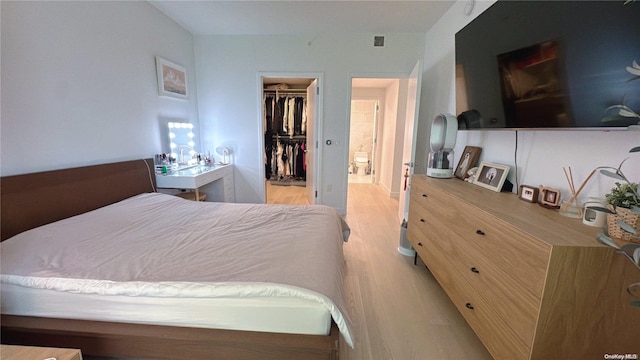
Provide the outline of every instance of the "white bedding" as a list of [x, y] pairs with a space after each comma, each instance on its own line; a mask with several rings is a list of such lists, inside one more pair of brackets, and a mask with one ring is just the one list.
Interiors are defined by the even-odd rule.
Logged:
[[[12, 313], [29, 301], [36, 303], [41, 299], [36, 295], [28, 301], [20, 296], [12, 296], [18, 303], [11, 309], [5, 302], [5, 289], [11, 287], [27, 289], [21, 293], [53, 292], [60, 292], [66, 295], [80, 294], [84, 297], [118, 298], [167, 299], [168, 303], [189, 301], [207, 304], [202, 299], [224, 300], [243, 299], [291, 302], [303, 307], [309, 304], [318, 305], [332, 316], [348, 345], [353, 346], [353, 338], [343, 292], [343, 266], [342, 245], [349, 231], [348, 227], [332, 208], [324, 206], [299, 206], [207, 203], [190, 201], [167, 195], [154, 193], [140, 195], [109, 206], [22, 233], [2, 243], [2, 313]], [[188, 321], [182, 325], [216, 328], [216, 324], [194, 324]], [[313, 309], [315, 316], [322, 322], [322, 316]], [[151, 318], [158, 317], [159, 311], [152, 311]]]

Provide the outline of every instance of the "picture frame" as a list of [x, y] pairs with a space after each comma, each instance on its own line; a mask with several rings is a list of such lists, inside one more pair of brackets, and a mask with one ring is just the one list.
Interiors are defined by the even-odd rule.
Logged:
[[541, 206], [553, 209], [559, 209], [560, 207], [561, 194], [559, 190], [547, 187], [540, 186], [539, 189], [540, 194], [540, 198], [538, 202]]
[[473, 182], [474, 184], [479, 186], [496, 192], [500, 192], [504, 184], [508, 174], [510, 167], [506, 165], [497, 164], [485, 162], [481, 162]]
[[165, 96], [183, 99], [188, 99], [188, 81], [187, 72], [185, 68], [168, 60], [158, 56], [156, 56], [156, 64], [158, 87], [160, 96]]
[[537, 187], [526, 185], [520, 185], [519, 189], [518, 196], [521, 200], [526, 201], [531, 203], [535, 203], [538, 202], [539, 194], [539, 188]]
[[467, 174], [468, 170], [476, 166], [482, 150], [480, 147], [469, 146], [465, 146], [461, 157], [454, 173], [454, 176], [460, 179], [465, 180], [469, 175]]

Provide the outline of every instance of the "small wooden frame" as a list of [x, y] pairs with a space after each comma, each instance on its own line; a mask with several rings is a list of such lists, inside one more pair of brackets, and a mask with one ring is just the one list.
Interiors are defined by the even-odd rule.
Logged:
[[518, 195], [520, 199], [528, 202], [535, 203], [538, 201], [539, 193], [539, 189], [536, 187], [525, 185], [520, 185]]
[[538, 202], [541, 206], [553, 209], [559, 209], [560, 207], [561, 194], [559, 190], [551, 188], [540, 186], [539, 188], [540, 194], [540, 198]]
[[470, 176], [467, 174], [468, 170], [476, 166], [478, 160], [482, 149], [479, 147], [470, 146], [466, 146], [463, 152], [454, 174], [458, 178], [463, 180]]

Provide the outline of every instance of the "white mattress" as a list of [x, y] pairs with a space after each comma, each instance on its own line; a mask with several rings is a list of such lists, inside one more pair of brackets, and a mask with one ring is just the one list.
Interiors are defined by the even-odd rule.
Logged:
[[343, 290], [344, 261], [341, 247], [348, 235], [349, 228], [333, 209], [325, 206], [299, 206], [207, 203], [190, 201], [168, 195], [155, 193], [140, 195], [100, 209], [24, 232], [2, 243], [1, 311], [5, 314], [96, 320], [307, 334], [328, 334], [332, 318], [348, 344], [353, 347], [353, 338]]
[[117, 295], [80, 294], [19, 286], [11, 284], [2, 284], [1, 293], [1, 310], [2, 314], [43, 317], [90, 320], [208, 328], [318, 335], [328, 335], [331, 324], [331, 315], [324, 306], [316, 302], [292, 297], [271, 298], [267, 297], [243, 298], [213, 298], [133, 297]]

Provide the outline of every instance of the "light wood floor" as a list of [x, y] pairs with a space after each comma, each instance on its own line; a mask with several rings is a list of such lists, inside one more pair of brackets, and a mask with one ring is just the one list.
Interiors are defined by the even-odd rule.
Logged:
[[273, 185], [267, 181], [266, 184], [267, 204], [277, 204], [300, 205], [308, 205], [309, 203], [307, 199], [307, 191], [306, 187], [298, 186], [289, 186]]
[[[402, 256], [397, 250], [401, 228], [396, 218], [398, 201], [389, 197], [377, 184], [349, 184], [346, 220], [352, 230], [349, 241], [344, 246], [347, 271], [345, 287], [357, 338], [354, 350], [341, 342], [340, 360], [411, 360], [448, 359], [483, 360], [491, 357], [422, 262], [418, 261], [418, 266], [413, 266], [413, 257]], [[305, 198], [305, 187], [291, 187], [291, 189], [275, 189], [267, 192], [270, 203], [287, 203], [287, 199]]]

